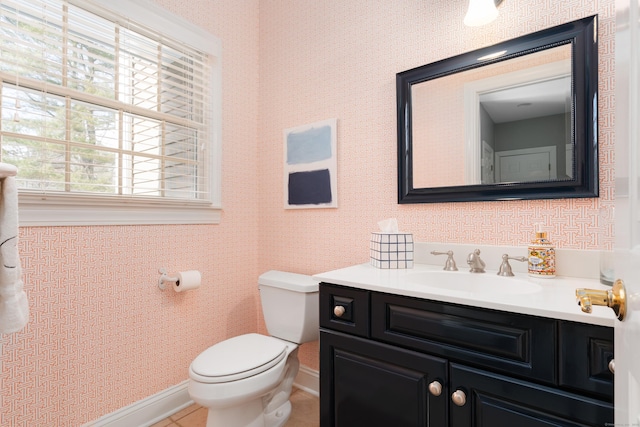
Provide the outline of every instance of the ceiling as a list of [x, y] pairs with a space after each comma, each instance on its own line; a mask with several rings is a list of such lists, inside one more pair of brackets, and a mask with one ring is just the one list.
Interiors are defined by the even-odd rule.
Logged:
[[571, 76], [566, 76], [527, 84], [480, 94], [480, 103], [485, 109], [491, 118], [496, 124], [571, 112]]

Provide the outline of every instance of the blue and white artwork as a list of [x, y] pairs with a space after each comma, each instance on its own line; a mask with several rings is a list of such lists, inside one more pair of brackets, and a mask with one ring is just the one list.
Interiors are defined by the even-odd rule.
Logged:
[[337, 119], [329, 119], [319, 122], [284, 130], [285, 177], [284, 182], [285, 208], [289, 209], [312, 208], [337, 208], [337, 175], [336, 131]]

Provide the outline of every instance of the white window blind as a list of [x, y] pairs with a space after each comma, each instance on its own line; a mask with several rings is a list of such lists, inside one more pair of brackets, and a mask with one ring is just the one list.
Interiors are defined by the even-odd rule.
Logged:
[[62, 0], [2, 0], [0, 7], [0, 107], [1, 113], [0, 134], [1, 160], [18, 166], [18, 183], [21, 194], [31, 194], [46, 200], [60, 196], [77, 200], [82, 198], [103, 205], [133, 202], [152, 205], [209, 206], [215, 203], [214, 174], [218, 164], [212, 160], [215, 134], [214, 96], [211, 79], [215, 58], [210, 54], [93, 3]]

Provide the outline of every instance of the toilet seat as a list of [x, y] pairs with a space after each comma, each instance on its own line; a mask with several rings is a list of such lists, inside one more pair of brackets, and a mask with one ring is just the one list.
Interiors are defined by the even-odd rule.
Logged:
[[259, 374], [273, 367], [287, 356], [287, 345], [279, 339], [259, 334], [252, 333], [231, 338], [214, 345], [208, 348], [195, 358], [190, 367], [192, 379], [206, 383], [219, 383], [235, 381]]

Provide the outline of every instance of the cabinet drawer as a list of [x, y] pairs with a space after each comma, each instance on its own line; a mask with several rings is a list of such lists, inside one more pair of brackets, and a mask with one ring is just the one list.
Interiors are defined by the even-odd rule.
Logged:
[[370, 309], [369, 292], [364, 290], [357, 289], [321, 283], [319, 296], [320, 300], [320, 305], [319, 309], [320, 313], [320, 327], [345, 332], [354, 335], [365, 337], [369, 337], [369, 317]]
[[613, 329], [601, 326], [589, 325], [565, 321], [561, 321], [559, 325], [559, 385], [565, 387], [590, 393], [612, 402], [613, 396], [613, 380], [614, 376], [609, 369], [608, 363], [614, 358]]
[[375, 339], [408, 348], [446, 357], [452, 360], [487, 368], [556, 385], [556, 321], [552, 319], [540, 318], [490, 310], [387, 294], [373, 293], [371, 297], [371, 335]]

